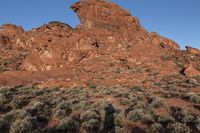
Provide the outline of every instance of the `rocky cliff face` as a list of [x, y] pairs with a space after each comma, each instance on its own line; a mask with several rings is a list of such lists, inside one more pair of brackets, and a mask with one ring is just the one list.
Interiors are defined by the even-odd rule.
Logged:
[[[161, 36], [156, 33], [150, 33], [142, 27], [138, 19], [114, 3], [102, 0], [84, 0], [79, 2], [78, 2], [71, 6], [74, 12], [76, 12], [81, 22], [81, 24], [74, 29], [68, 25], [60, 22], [51, 22], [33, 30], [26, 32], [20, 27], [14, 25], [8, 24], [1, 26], [0, 33], [1, 59], [1, 72], [15, 71], [16, 73], [20, 72], [38, 72], [38, 73], [47, 71], [55, 73], [51, 71], [65, 71], [72, 74], [82, 76], [86, 73], [92, 73], [92, 71], [100, 71], [108, 75], [112, 75], [113, 72], [109, 73], [106, 71], [112, 68], [108, 65], [111, 64], [116, 67], [112, 69], [119, 69], [123, 66], [124, 72], [120, 77], [129, 82], [128, 77], [126, 73], [137, 67], [153, 71], [158, 71], [161, 73], [161, 77], [165, 75], [169, 75], [175, 73], [188, 74], [183, 72], [188, 65], [197, 71], [199, 68], [199, 50], [188, 47], [186, 53], [185, 51], [181, 51], [179, 46], [176, 42]], [[173, 67], [178, 64], [182, 64], [182, 67]], [[194, 73], [189, 76], [195, 76], [199, 73]], [[91, 77], [84, 77], [88, 80], [92, 80]], [[81, 67], [83, 72], [79, 73]], [[145, 78], [145, 73], [141, 77]]]

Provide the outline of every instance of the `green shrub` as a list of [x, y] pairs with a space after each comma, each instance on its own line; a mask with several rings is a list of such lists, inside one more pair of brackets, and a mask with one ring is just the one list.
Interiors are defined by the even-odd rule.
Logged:
[[98, 86], [94, 83], [89, 83], [89, 87], [90, 89], [94, 89], [94, 91], [97, 87]]
[[189, 97], [189, 101], [194, 103], [198, 103], [199, 105], [200, 101], [200, 96], [196, 95], [190, 95]]
[[189, 124], [193, 123], [195, 118], [194, 117], [194, 116], [187, 112], [189, 111], [185, 110], [180, 109], [182, 108], [175, 107], [171, 107], [172, 115], [176, 120], [182, 123], [191, 123]]
[[[71, 115], [72, 109], [72, 102], [70, 101], [65, 100], [63, 101], [59, 99], [58, 101], [62, 101], [52, 110], [52, 113], [53, 117], [62, 118], [69, 115], [70, 113]], [[54, 103], [57, 103], [57, 101], [54, 101]]]
[[57, 113], [55, 112], [62, 110], [60, 111], [64, 111], [67, 113], [65, 114], [70, 114], [72, 111], [72, 102], [70, 101], [63, 101], [57, 105], [55, 109], [53, 109], [53, 114]]
[[131, 111], [127, 114], [127, 118], [130, 120], [134, 121], [135, 122], [140, 121], [146, 123], [150, 123], [154, 121], [154, 120], [151, 114], [148, 112], [142, 109], [136, 109]]
[[158, 97], [150, 97], [149, 100], [149, 107], [152, 108], [160, 108], [165, 106], [164, 100]]
[[53, 113], [53, 117], [57, 118], [61, 118], [65, 117], [69, 115], [66, 111], [67, 110], [57, 109], [59, 110], [54, 110]]
[[167, 128], [168, 132], [173, 133], [191, 133], [190, 127], [189, 129], [185, 124], [181, 124], [181, 123], [176, 122], [174, 123], [168, 124]]
[[200, 118], [198, 117], [196, 117], [194, 122], [195, 124], [194, 125], [198, 132], [200, 132]]
[[99, 130], [100, 126], [100, 121], [97, 119], [91, 119], [87, 121], [84, 121], [82, 125], [83, 127], [84, 128], [90, 131], [90, 132], [94, 132]]
[[41, 110], [44, 106], [44, 103], [37, 101], [32, 101], [28, 104], [28, 108], [32, 110], [37, 111]]
[[33, 125], [31, 121], [31, 118], [29, 117], [27, 117], [23, 119], [18, 119], [14, 121], [11, 125], [10, 129], [10, 133], [25, 133], [29, 132], [33, 129]]
[[120, 104], [123, 105], [129, 105], [131, 102], [131, 100], [127, 98], [124, 98], [120, 99]]
[[119, 92], [115, 94], [114, 97], [117, 98], [123, 98], [121, 97], [125, 98], [129, 96], [129, 93], [123, 92]]
[[150, 126], [150, 130], [154, 132], [160, 132], [162, 129], [162, 125], [159, 123], [155, 123]]
[[83, 128], [84, 128], [90, 131], [91, 132], [98, 131], [99, 127], [100, 129], [100, 125], [101, 117], [99, 111], [98, 111], [95, 109], [88, 111], [84, 114], [83, 115], [82, 117], [81, 115], [81, 119], [83, 122], [82, 124]]
[[0, 94], [0, 106], [4, 106], [3, 105], [7, 100], [6, 96], [2, 94]]
[[118, 113], [114, 113], [114, 122], [115, 126], [122, 126], [124, 121], [123, 120], [123, 115]]
[[169, 123], [175, 122], [175, 119], [173, 117], [169, 116], [165, 116], [157, 115], [157, 114], [153, 116], [156, 122], [159, 123], [164, 124], [162, 125], [167, 125]]
[[139, 86], [133, 86], [131, 89], [131, 91], [132, 93], [143, 92], [142, 88]]
[[70, 117], [65, 117], [67, 118], [62, 119], [59, 124], [60, 125], [57, 125], [56, 129], [61, 131], [72, 132], [78, 132], [80, 127], [80, 123], [74, 119]]
[[97, 109], [93, 109], [86, 112], [86, 113], [81, 116], [81, 118], [84, 122], [85, 121], [92, 119], [96, 119], [100, 120], [101, 118], [99, 111], [95, 110]]
[[85, 110], [89, 108], [90, 104], [88, 101], [81, 101], [72, 107], [74, 108], [72, 109], [77, 110]]
[[111, 129], [110, 133], [127, 133], [128, 131], [124, 128], [119, 126], [115, 126], [115, 127]]

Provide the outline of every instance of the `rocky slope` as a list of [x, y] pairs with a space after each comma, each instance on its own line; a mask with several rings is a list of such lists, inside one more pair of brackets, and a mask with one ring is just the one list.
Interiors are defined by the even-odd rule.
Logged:
[[[150, 33], [146, 29], [142, 27], [138, 19], [125, 10], [113, 3], [102, 0], [83, 0], [71, 6], [72, 10], [77, 13], [81, 23], [76, 28], [72, 28], [67, 24], [55, 21], [44, 25], [30, 31], [24, 31], [22, 27], [10, 24], [5, 24], [0, 27], [0, 85], [5, 87], [19, 85], [29, 86], [35, 84], [40, 88], [48, 87], [51, 88], [65, 88], [82, 87], [87, 88], [93, 86], [102, 88], [111, 87], [123, 88], [123, 91], [127, 93], [134, 86], [142, 86], [142, 88], [148, 88], [148, 95], [160, 97], [167, 101], [168, 110], [172, 105], [175, 106], [170, 100], [178, 101], [182, 104], [188, 107], [193, 107], [194, 104], [190, 101], [183, 101], [182, 91], [178, 96], [167, 99], [162, 97], [168, 94], [160, 94], [160, 92], [170, 93], [164, 89], [169, 88], [171, 83], [179, 91], [182, 84], [183, 90], [189, 88], [186, 93], [193, 94], [198, 94], [200, 89], [199, 85], [200, 67], [200, 50], [188, 46], [185, 50], [181, 50], [177, 43], [154, 32]], [[116, 102], [120, 98], [111, 98], [111, 102]], [[146, 129], [148, 124], [144, 126], [139, 124], [142, 128]], [[196, 114], [200, 114], [198, 110], [194, 109]], [[162, 83], [160, 88], [156, 83]], [[131, 130], [129, 126], [125, 125], [127, 129]], [[147, 93], [142, 91], [142, 96]], [[199, 130], [199, 127], [194, 129], [194, 131]], [[194, 105], [199, 106], [199, 102]], [[118, 104], [114, 106], [122, 107]], [[101, 100], [101, 98], [97, 99], [93, 98], [96, 100]], [[133, 127], [133, 122], [130, 126]], [[126, 107], [130, 106], [129, 103]], [[164, 131], [169, 129], [165, 128]], [[131, 104], [130, 99], [128, 99]]]

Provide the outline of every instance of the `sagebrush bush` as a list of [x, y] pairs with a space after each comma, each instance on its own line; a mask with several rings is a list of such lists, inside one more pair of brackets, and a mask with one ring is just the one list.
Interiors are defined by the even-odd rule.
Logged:
[[100, 121], [97, 119], [91, 119], [87, 121], [85, 121], [82, 123], [82, 127], [86, 129], [90, 132], [94, 132], [99, 130], [100, 126]]
[[33, 125], [31, 121], [31, 118], [29, 117], [27, 117], [23, 119], [18, 119], [14, 121], [11, 125], [10, 129], [10, 133], [25, 133], [29, 132], [33, 129]]
[[100, 127], [100, 125], [101, 117], [100, 112], [95, 109], [94, 109], [87, 111], [84, 115], [83, 113], [83, 117], [82, 115], [81, 117], [82, 122], [83, 120], [82, 127], [90, 131], [91, 132], [98, 131]]
[[70, 101], [63, 101], [57, 105], [56, 108], [53, 109], [53, 113], [54, 115], [58, 113], [59, 114], [58, 112], [63, 112], [64, 110], [65, 114], [69, 115], [72, 111], [72, 102]]
[[90, 103], [87, 101], [81, 101], [72, 107], [74, 108], [72, 109], [77, 110], [85, 110], [90, 108]]
[[194, 121], [194, 125], [198, 132], [200, 132], [200, 118], [198, 117], [196, 117]]
[[183, 124], [176, 122], [174, 123], [172, 123], [168, 124], [167, 128], [168, 132], [173, 133], [191, 133], [192, 132], [189, 127], [188, 127], [184, 124]]
[[143, 92], [142, 88], [139, 86], [133, 86], [131, 89], [131, 91], [132, 93]]
[[160, 132], [162, 129], [162, 125], [159, 123], [155, 123], [150, 126], [150, 130], [154, 132]]
[[126, 98], [122, 98], [121, 100], [120, 98], [120, 104], [123, 105], [127, 105], [131, 104], [131, 99]]
[[160, 108], [165, 106], [164, 100], [158, 97], [150, 97], [149, 100], [149, 107], [152, 108]]
[[200, 101], [200, 96], [193, 94], [195, 95], [190, 95], [189, 97], [189, 101], [194, 103], [198, 103], [199, 105]]
[[186, 110], [182, 110], [181, 108], [175, 107], [171, 107], [172, 116], [178, 121], [182, 123], [190, 123], [190, 124], [194, 122], [195, 117]]
[[175, 122], [175, 119], [173, 117], [169, 116], [165, 116], [157, 115], [157, 114], [153, 116], [155, 121], [158, 123], [160, 123], [164, 125], [167, 125], [169, 123]]
[[81, 118], [84, 122], [85, 121], [92, 119], [96, 119], [100, 120], [101, 118], [99, 111], [95, 110], [97, 109], [93, 109], [86, 112], [86, 113], [81, 116]]
[[0, 94], [0, 106], [3, 106], [4, 104], [7, 100], [6, 96], [2, 94]]
[[152, 116], [149, 112], [142, 109], [136, 109], [131, 111], [127, 114], [127, 118], [130, 120], [134, 121], [135, 122], [140, 121], [146, 123], [150, 123], [154, 121], [153, 117]]
[[58, 125], [57, 125], [56, 129], [59, 130], [69, 132], [78, 132], [80, 127], [80, 125], [79, 121], [76, 120], [70, 117], [65, 117], [67, 118], [62, 119]]
[[124, 128], [120, 126], [115, 126], [115, 127], [111, 129], [110, 133], [127, 133], [127, 130]]
[[37, 111], [41, 110], [45, 105], [43, 105], [45, 104], [39, 101], [31, 101], [28, 105], [28, 107], [30, 110]]
[[119, 127], [123, 126], [124, 120], [123, 115], [118, 113], [114, 113], [114, 122], [115, 126], [119, 126]]

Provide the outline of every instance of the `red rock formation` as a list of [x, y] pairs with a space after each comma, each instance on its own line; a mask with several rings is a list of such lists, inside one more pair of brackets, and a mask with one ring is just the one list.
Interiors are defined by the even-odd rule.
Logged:
[[198, 49], [187, 46], [186, 47], [186, 51], [190, 53], [200, 55], [200, 50]]
[[159, 45], [164, 48], [170, 47], [177, 50], [180, 50], [180, 46], [178, 44], [171, 40], [161, 36], [154, 32], [150, 33], [152, 43], [159, 46]]
[[[33, 30], [26, 32], [20, 27], [11, 24], [3, 25], [0, 30], [0, 44], [1, 50], [0, 69], [2, 72], [7, 71], [22, 71], [25, 73], [36, 71], [38, 75], [42, 71], [49, 71], [49, 75], [53, 76], [56, 71], [61, 71], [76, 75], [76, 77], [82, 77], [79, 82], [83, 83], [87, 80], [94, 80], [98, 71], [105, 74], [104, 77], [111, 77], [115, 74], [109, 64], [113, 64], [115, 69], [120, 68], [124, 70], [124, 73], [119, 77], [115, 78], [108, 83], [125, 82], [132, 83], [137, 81], [130, 79], [141, 79], [137, 82], [140, 82], [148, 77], [145, 71], [140, 75], [131, 75], [130, 70], [137, 68], [141, 68], [160, 72], [160, 76], [165, 76], [174, 73], [179, 73], [180, 69], [178, 67], [174, 68], [175, 63], [179, 61], [183, 64], [194, 64], [200, 58], [197, 56], [193, 57], [196, 59], [191, 59], [192, 55], [198, 53], [190, 49], [190, 55], [180, 51], [179, 45], [171, 40], [161, 36], [156, 33], [149, 33], [146, 29], [142, 27], [138, 19], [114, 3], [103, 0], [83, 0], [76, 3], [71, 7], [77, 14], [80, 19], [81, 24], [74, 29], [68, 25], [60, 22], [51, 22]], [[162, 60], [168, 56], [170, 56], [169, 61]], [[71, 84], [76, 82], [70, 80]], [[106, 80], [101, 82], [106, 83]], [[10, 72], [9, 75], [13, 75]]]

